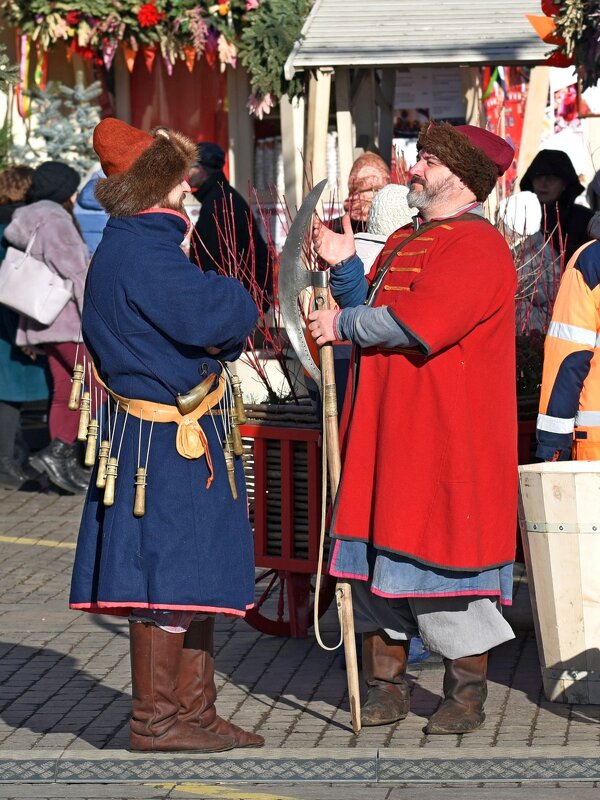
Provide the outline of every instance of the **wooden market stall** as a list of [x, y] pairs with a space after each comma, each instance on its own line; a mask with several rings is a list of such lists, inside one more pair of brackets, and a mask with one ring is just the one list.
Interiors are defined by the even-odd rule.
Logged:
[[393, 103], [398, 71], [413, 68], [431, 68], [440, 79], [447, 68], [459, 68], [466, 122], [483, 125], [481, 67], [492, 65], [525, 65], [533, 67], [531, 85], [540, 86], [533, 94], [539, 99], [528, 115], [526, 128], [536, 149], [541, 130], [534, 132], [545, 105], [544, 80], [547, 88], [547, 68], [535, 66], [543, 63], [550, 48], [536, 34], [525, 15], [541, 14], [539, 0], [488, 0], [484, 3], [474, 3], [469, 0], [448, 0], [442, 3], [428, 2], [415, 4], [409, 0], [381, 0], [377, 3], [365, 3], [360, 0], [317, 0], [285, 65], [286, 78], [290, 79], [298, 71], [311, 72], [307, 104], [297, 102], [282, 111], [282, 132], [286, 171], [286, 193], [288, 197], [300, 197], [302, 190], [302, 169], [291, 156], [302, 144], [300, 136], [306, 128], [306, 161], [311, 164], [314, 183], [326, 176], [326, 151], [332, 89], [335, 94], [335, 121], [339, 152], [339, 195], [346, 196], [348, 174], [358, 148], [375, 145], [386, 159], [392, 151]]

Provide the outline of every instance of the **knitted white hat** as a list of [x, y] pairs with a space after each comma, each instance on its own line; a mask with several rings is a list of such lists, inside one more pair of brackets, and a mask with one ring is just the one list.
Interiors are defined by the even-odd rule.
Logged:
[[542, 211], [540, 203], [536, 195], [529, 191], [523, 191], [514, 194], [502, 200], [499, 206], [499, 213], [498, 218], [504, 225], [518, 236], [523, 237], [532, 235], [540, 230], [542, 218]]
[[387, 236], [410, 222], [418, 210], [408, 207], [406, 200], [409, 189], [405, 185], [389, 184], [382, 188], [374, 195], [367, 219], [367, 233], [380, 234]]

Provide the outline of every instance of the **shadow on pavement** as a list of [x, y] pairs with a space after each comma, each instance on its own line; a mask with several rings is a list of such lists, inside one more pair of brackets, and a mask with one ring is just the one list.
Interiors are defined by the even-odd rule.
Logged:
[[[99, 680], [78, 668], [73, 657], [53, 650], [0, 643], [0, 650], [3, 654], [0, 660], [0, 717], [6, 725], [15, 730], [27, 729], [42, 736], [49, 734], [70, 734], [74, 739], [79, 738], [98, 748], [105, 746], [125, 724], [130, 713], [131, 699], [129, 695], [104, 686]], [[64, 736], [60, 738], [60, 747], [69, 745]], [[116, 746], [127, 747], [127, 741], [124, 737]]]

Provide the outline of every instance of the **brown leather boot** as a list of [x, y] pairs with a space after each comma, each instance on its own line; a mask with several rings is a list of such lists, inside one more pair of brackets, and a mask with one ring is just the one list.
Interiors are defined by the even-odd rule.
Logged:
[[465, 657], [453, 660], [444, 659], [445, 671], [443, 684], [444, 699], [439, 708], [430, 719], [424, 731], [428, 734], [464, 734], [480, 728], [485, 720], [483, 709], [487, 694], [487, 684], [486, 680], [488, 656], [487, 652], [482, 654]]
[[264, 737], [242, 729], [218, 716], [215, 707], [215, 703], [217, 692], [214, 677], [214, 616], [203, 620], [194, 620], [185, 635], [182, 652], [177, 693], [180, 706], [179, 719], [185, 723], [199, 725], [205, 731], [234, 738], [236, 748], [260, 747], [264, 746]]
[[137, 751], [190, 751], [206, 753], [220, 752], [232, 749], [236, 745], [233, 738], [206, 731], [198, 726], [178, 720], [179, 702], [176, 695], [176, 688], [184, 634], [169, 633], [149, 623], [131, 622], [130, 627], [130, 644], [132, 679], [132, 717], [130, 723], [130, 735], [131, 749]]
[[404, 679], [406, 671], [409, 646], [409, 641], [399, 641], [391, 639], [382, 629], [363, 635], [363, 657], [362, 661], [363, 673], [367, 686], [367, 699], [361, 710], [362, 726], [374, 726], [388, 724], [404, 719], [409, 711], [409, 688]]

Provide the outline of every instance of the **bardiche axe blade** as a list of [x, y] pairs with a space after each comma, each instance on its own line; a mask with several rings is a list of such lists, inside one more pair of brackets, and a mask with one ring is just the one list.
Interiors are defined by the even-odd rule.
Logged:
[[327, 183], [325, 178], [311, 190], [301, 205], [292, 223], [281, 253], [278, 283], [278, 293], [280, 309], [284, 325], [292, 346], [304, 368], [319, 386], [321, 382], [320, 369], [314, 361], [306, 342], [298, 302], [301, 293], [304, 289], [317, 285], [326, 285], [326, 274], [306, 269], [302, 264], [301, 255], [307, 231], [309, 227], [316, 207]]

